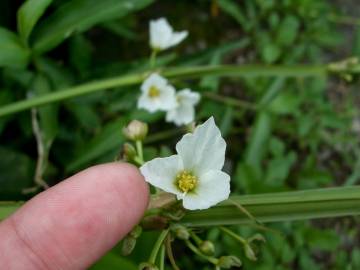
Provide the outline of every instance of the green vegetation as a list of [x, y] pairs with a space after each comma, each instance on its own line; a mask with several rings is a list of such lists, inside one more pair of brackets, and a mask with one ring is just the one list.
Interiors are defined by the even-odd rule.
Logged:
[[[360, 142], [359, 81], [360, 65], [355, 57], [360, 57], [360, 19], [344, 13], [339, 13], [339, 9], [360, 11], [360, 6], [357, 2], [342, 7], [324, 0], [212, 0], [181, 1], [149, 0], [27, 0], [20, 7], [13, 1], [0, 1], [0, 218], [5, 217], [20, 205], [11, 201], [25, 201], [44, 189], [82, 169], [98, 163], [113, 161], [118, 157], [125, 141], [121, 131], [130, 120], [137, 119], [149, 123], [149, 134], [144, 145], [145, 161], [160, 156], [167, 156], [174, 152], [174, 146], [186, 129], [165, 122], [163, 113], [152, 114], [136, 108], [140, 85], [149, 73], [150, 54], [148, 28], [149, 20], [165, 16], [176, 29], [188, 29], [189, 37], [181, 45], [158, 54], [155, 68], [179, 89], [187, 87], [199, 92], [202, 98], [196, 109], [196, 121], [201, 122], [213, 115], [227, 143], [225, 169], [232, 176], [232, 200], [203, 212], [189, 212], [178, 222], [183, 225], [195, 226], [199, 236], [214, 243], [216, 256], [228, 252], [241, 258], [243, 269], [360, 269], [358, 216], [360, 204], [359, 178], [360, 174]], [[133, 254], [122, 258], [120, 243], [91, 269], [136, 269], [139, 263], [147, 260], [160, 232], [147, 230], [139, 237]], [[181, 269], [212, 269], [203, 257], [195, 255], [184, 243], [173, 250], [176, 262]], [[244, 239], [244, 246], [219, 225], [231, 225], [231, 229]], [[245, 214], [242, 207], [249, 211], [255, 220]], [[162, 257], [164, 252], [159, 243], [159, 252]], [[249, 248], [252, 241], [261, 243]], [[306, 220], [313, 217], [325, 219]], [[168, 262], [164, 269], [171, 269]]]

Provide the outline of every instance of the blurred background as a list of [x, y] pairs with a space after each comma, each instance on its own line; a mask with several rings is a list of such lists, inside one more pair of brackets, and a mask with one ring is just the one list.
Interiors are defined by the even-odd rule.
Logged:
[[[147, 70], [150, 52], [148, 29], [149, 20], [165, 16], [176, 30], [189, 30], [189, 37], [180, 45], [159, 55], [158, 66], [183, 66], [233, 64], [261, 64], [265, 70], [270, 64], [283, 65], [306, 64], [310, 67], [355, 56], [360, 57], [360, 1], [292, 0], [186, 0], [182, 1], [150, 0], [62, 0], [46, 1], [50, 4], [29, 35], [18, 35], [17, 12], [23, 1], [1, 0], [0, 5], [0, 106], [94, 80]], [[213, 114], [228, 144], [225, 170], [231, 174], [233, 194], [252, 194], [358, 184], [360, 173], [360, 145], [359, 82], [356, 77], [345, 80], [337, 76], [306, 78], [261, 77], [247, 78], [222, 78], [215, 76], [205, 76], [199, 79], [172, 81], [177, 88], [188, 87], [202, 94], [202, 100], [197, 108], [197, 121], [203, 121]], [[121, 132], [123, 126], [133, 119], [142, 120], [150, 124], [150, 136], [146, 142], [145, 159], [170, 155], [185, 129], [165, 123], [163, 113], [150, 114], [136, 108], [139, 86], [98, 92], [0, 118], [0, 200], [27, 200], [43, 189], [44, 182], [50, 186], [82, 169], [98, 163], [113, 161], [118, 155], [125, 140]], [[217, 228], [202, 231], [202, 235], [215, 243], [219, 254], [229, 252], [240, 257], [246, 269], [360, 269], [360, 242], [359, 217], [347, 217], [312, 221], [277, 223], [268, 226], [283, 233], [264, 232], [267, 242], [261, 246], [256, 263], [247, 259], [241, 246], [232, 239], [220, 234]], [[91, 269], [137, 269], [137, 264], [147, 258], [158, 233], [148, 232], [141, 237], [134, 253], [128, 258], [121, 257], [118, 246]], [[175, 245], [175, 256], [181, 269], [212, 269], [180, 245]], [[242, 236], [252, 235], [256, 230], [250, 227], [233, 227]], [[38, 128], [44, 134], [43, 141], [39, 143]]]

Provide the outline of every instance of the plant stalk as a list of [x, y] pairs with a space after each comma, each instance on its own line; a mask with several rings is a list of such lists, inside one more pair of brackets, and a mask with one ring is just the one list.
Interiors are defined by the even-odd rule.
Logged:
[[[191, 227], [216, 226], [247, 224], [255, 223], [242, 211], [234, 204], [234, 201], [240, 204], [255, 217], [257, 221], [265, 223], [270, 222], [274, 222], [300, 220], [335, 217], [360, 215], [360, 186], [344, 187], [328, 188], [299, 191], [284, 192], [252, 195], [241, 195], [231, 196], [229, 200], [223, 202], [209, 209], [196, 211], [187, 211], [185, 215], [179, 222], [180, 224]], [[5, 218], [22, 205], [18, 202], [0, 202], [0, 220]]]
[[[249, 65], [220, 65], [216, 66], [203, 66], [189, 67], [167, 68], [163, 70], [158, 70], [162, 75], [170, 79], [191, 78], [196, 78], [211, 75], [231, 77], [252, 77], [256, 76], [285, 77], [313, 77], [326, 76], [328, 72], [327, 65], [308, 65], [286, 66]], [[116, 77], [87, 83], [50, 93], [28, 99], [22, 100], [0, 107], [0, 117], [30, 109], [36, 107], [88, 94], [95, 92], [117, 87], [121, 87], [139, 84], [149, 75], [149, 71], [127, 75], [123, 75]]]

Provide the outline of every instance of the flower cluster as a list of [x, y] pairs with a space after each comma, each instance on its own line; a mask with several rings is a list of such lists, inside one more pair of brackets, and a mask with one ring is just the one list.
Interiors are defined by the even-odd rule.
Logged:
[[[168, 80], [157, 73], [152, 73], [143, 83], [141, 86], [141, 94], [137, 104], [138, 108], [144, 109], [152, 113], [158, 111], [166, 111], [166, 122], [172, 122], [178, 126], [188, 124], [194, 121], [195, 115], [195, 105], [199, 102], [200, 98], [199, 94], [188, 89], [184, 89], [177, 92], [173, 86], [169, 84]], [[176, 45], [186, 38], [188, 34], [187, 31], [175, 32], [164, 17], [150, 22], [150, 45], [155, 53], [169, 48]]]

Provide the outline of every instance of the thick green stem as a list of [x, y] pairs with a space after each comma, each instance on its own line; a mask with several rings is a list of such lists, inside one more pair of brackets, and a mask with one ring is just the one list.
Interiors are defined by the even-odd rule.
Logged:
[[[317, 189], [311, 190], [287, 192], [271, 193], [265, 194], [233, 196], [228, 200], [220, 204], [209, 209], [198, 211], [187, 211], [185, 215], [179, 222], [184, 225], [192, 227], [233, 225], [240, 224], [255, 224], [250, 218], [233, 203], [234, 201], [240, 204], [245, 208], [260, 222], [273, 222], [297, 220], [304, 220], [318, 218], [322, 218], [346, 216], [360, 215], [360, 186], [353, 186], [349, 187], [344, 187]], [[16, 210], [21, 204], [17, 202], [2, 202], [0, 205], [0, 219], [3, 219]]]
[[141, 163], [138, 165], [143, 165], [144, 163], [143, 148], [142, 141], [138, 140], [136, 142], [136, 146], [137, 154], [139, 159], [139, 163]]
[[[273, 222], [333, 217], [357, 215], [360, 215], [360, 186], [331, 188], [311, 190], [252, 195], [236, 196], [231, 197], [231, 200], [239, 203], [244, 207], [260, 222]], [[191, 227], [224, 225], [247, 224], [254, 222], [228, 200], [218, 205], [207, 210], [197, 211], [188, 211], [179, 223]]]
[[[243, 65], [239, 66], [235, 65], [221, 65], [217, 66], [206, 66], [188, 67], [168, 68], [159, 72], [164, 76], [171, 79], [182, 78], [195, 78], [207, 75], [211, 75], [233, 77], [275, 76], [276, 77], [313, 77], [324, 76], [328, 73], [327, 65], [319, 65], [279, 66], [251, 65]], [[117, 87], [121, 87], [139, 84], [148, 76], [149, 72], [126, 75], [113, 78], [105, 79], [72, 87], [29, 99], [23, 100], [0, 107], [0, 117], [43, 105], [60, 101], [95, 92]]]

